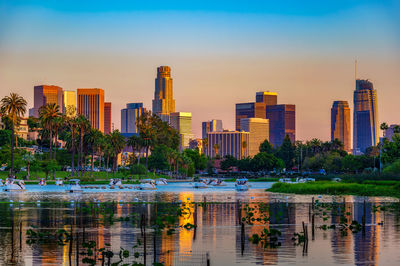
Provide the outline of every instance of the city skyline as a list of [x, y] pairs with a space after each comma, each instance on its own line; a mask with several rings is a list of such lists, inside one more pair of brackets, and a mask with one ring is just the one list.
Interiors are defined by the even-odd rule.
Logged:
[[[105, 96], [113, 105], [112, 120], [116, 128], [120, 127], [120, 111], [129, 102], [142, 102], [150, 111], [154, 94], [154, 69], [162, 64], [173, 68], [175, 109], [193, 113], [193, 131], [196, 136], [201, 136], [201, 122], [216, 118], [221, 119], [226, 129], [233, 130], [235, 126], [234, 108], [236, 103], [247, 101], [258, 91], [276, 91], [279, 95], [280, 103], [296, 103], [296, 139], [301, 140], [316, 138], [330, 140], [330, 105], [335, 100], [347, 100], [353, 110], [352, 95], [355, 87], [354, 60], [359, 60], [357, 78], [370, 79], [378, 90], [379, 121], [397, 125], [399, 108], [395, 100], [399, 97], [400, 42], [399, 23], [395, 15], [399, 5], [390, 1], [359, 1], [318, 4], [314, 2], [293, 3], [284, 8], [279, 4], [218, 5], [214, 6], [207, 2], [201, 7], [170, 3], [168, 11], [163, 11], [164, 3], [158, 8], [152, 9], [143, 4], [119, 6], [111, 9], [103, 4], [80, 6], [69, 2], [66, 8], [64, 1], [43, 3], [32, 0], [28, 6], [17, 0], [0, 5], [0, 9], [4, 15], [0, 20], [0, 48], [2, 81], [0, 88], [2, 92], [15, 91], [25, 96], [31, 108], [33, 101], [32, 86], [42, 84], [54, 84], [68, 91], [83, 87], [106, 88]], [[161, 23], [168, 21], [168, 34], [162, 31]]]

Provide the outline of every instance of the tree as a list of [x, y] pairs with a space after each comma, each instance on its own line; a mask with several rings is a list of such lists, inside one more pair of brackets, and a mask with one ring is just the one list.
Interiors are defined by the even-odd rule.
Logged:
[[22, 156], [22, 160], [26, 163], [27, 169], [27, 179], [29, 179], [30, 175], [30, 166], [33, 162], [35, 159], [32, 153], [29, 152], [27, 153]]
[[89, 120], [84, 116], [83, 115], [79, 115], [76, 119], [75, 121], [75, 125], [77, 128], [79, 132], [80, 141], [79, 143], [78, 162], [78, 172], [80, 169], [81, 173], [81, 176], [83, 176], [83, 156], [84, 158], [83, 149], [84, 135], [91, 127]]
[[11, 143], [11, 142], [12, 136], [11, 138], [12, 132], [9, 130], [0, 130], [0, 147], [7, 145], [10, 145]]
[[86, 136], [87, 140], [86, 140], [89, 146], [91, 154], [91, 177], [93, 177], [94, 159], [94, 155], [98, 153], [103, 141], [104, 136], [102, 132], [99, 130], [91, 128], [88, 132]]
[[132, 148], [133, 154], [138, 153], [137, 160], [137, 164], [140, 164], [140, 158], [141, 152], [143, 145], [143, 140], [139, 136], [134, 134], [128, 139], [127, 146], [129, 146]]
[[205, 153], [208, 151], [206, 150], [208, 147], [208, 139], [206, 138], [204, 138], [202, 139], [203, 153]]
[[50, 147], [49, 154], [49, 158], [51, 161], [52, 157], [52, 153], [53, 135], [54, 125], [55, 119], [61, 116], [59, 109], [60, 108], [57, 104], [53, 103], [49, 103], [39, 108], [39, 114], [42, 125], [45, 130], [48, 130], [49, 134]]
[[231, 155], [227, 155], [223, 157], [225, 158], [224, 159], [221, 163], [221, 169], [227, 171], [225, 170], [229, 170], [229, 168], [233, 167], [238, 165], [238, 160], [234, 157]]
[[27, 102], [24, 98], [15, 93], [11, 93], [10, 96], [5, 96], [1, 101], [0, 112], [2, 116], [8, 117], [11, 121], [11, 138], [10, 161], [10, 176], [13, 176], [14, 170], [14, 148], [15, 128], [16, 124], [19, 119], [25, 114]]
[[60, 113], [60, 116], [54, 118], [53, 123], [54, 130], [55, 136], [55, 146], [54, 155], [54, 159], [56, 159], [56, 154], [58, 146], [58, 138], [59, 130], [64, 124], [64, 118]]
[[69, 129], [70, 133], [70, 137], [68, 142], [67, 140], [67, 144], [72, 152], [71, 165], [71, 175], [73, 178], [75, 170], [74, 164], [75, 160], [76, 143], [76, 139], [75, 138], [77, 134], [77, 120], [75, 107], [71, 106], [67, 106], [66, 114], [64, 122]]
[[281, 146], [280, 146], [277, 155], [278, 153], [278, 158], [280, 158], [284, 161], [286, 168], [290, 169], [291, 168], [293, 167], [295, 155], [295, 148], [290, 139], [288, 135], [286, 135]]
[[215, 143], [213, 146], [213, 148], [215, 152], [216, 156], [214, 157], [218, 157], [219, 155], [219, 149], [220, 147], [218, 143]]
[[251, 167], [253, 171], [259, 171], [272, 170], [275, 168], [281, 168], [282, 164], [281, 160], [277, 158], [273, 155], [269, 153], [261, 152], [254, 156], [254, 157], [251, 161]]
[[387, 123], [385, 122], [383, 122], [380, 126], [380, 128], [383, 132], [384, 138], [386, 138], [386, 132], [389, 127]]
[[117, 164], [118, 154], [121, 153], [124, 148], [126, 144], [124, 136], [118, 131], [120, 130], [115, 130], [106, 136], [108, 137], [107, 139], [109, 143], [112, 150], [113, 164], [113, 172], [115, 173], [117, 166]]
[[400, 138], [399, 134], [396, 133], [392, 138], [391, 142], [387, 139], [384, 140], [382, 150], [382, 156], [384, 160], [385, 164], [388, 163], [392, 163], [397, 160], [400, 159]]
[[259, 150], [260, 152], [264, 152], [270, 154], [274, 154], [275, 152], [274, 148], [273, 147], [267, 139], [262, 143], [260, 145]]
[[247, 148], [247, 143], [248, 142], [244, 141], [242, 143], [242, 155], [243, 157]]

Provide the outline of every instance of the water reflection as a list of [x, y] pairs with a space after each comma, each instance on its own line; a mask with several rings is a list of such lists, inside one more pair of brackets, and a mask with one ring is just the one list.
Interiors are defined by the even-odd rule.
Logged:
[[[306, 265], [332, 265], [336, 264], [351, 265], [392, 265], [400, 262], [399, 248], [400, 236], [399, 208], [398, 204], [379, 211], [374, 206], [388, 206], [372, 199], [364, 204], [363, 199], [345, 197], [338, 199], [336, 204], [317, 207], [318, 211], [312, 209], [312, 205], [308, 203], [279, 202], [266, 196], [262, 204], [269, 210], [265, 213], [254, 213], [252, 225], [240, 226], [242, 218], [248, 217], [248, 209], [259, 208], [260, 204], [250, 192], [246, 203], [240, 204], [236, 202], [214, 203], [192, 203], [196, 196], [193, 192], [178, 193], [177, 198], [185, 208], [185, 213], [177, 218], [176, 232], [171, 234], [165, 230], [157, 235], [151, 227], [156, 218], [179, 204], [164, 204], [120, 203], [118, 198], [103, 209], [95, 208], [98, 204], [79, 202], [61, 202], [51, 203], [41, 202], [40, 207], [35, 204], [18, 204], [0, 203], [0, 260], [6, 265], [80, 265], [85, 255], [80, 254], [83, 244], [94, 240], [97, 249], [106, 248], [110, 245], [115, 254], [110, 262], [117, 262], [120, 247], [140, 254], [139, 258], [130, 257], [123, 263], [136, 261], [150, 265], [154, 262], [159, 262], [165, 265], [206, 265], [207, 252], [212, 265], [231, 265], [235, 264], [248, 265], [258, 264], [267, 265], [287, 264]], [[37, 231], [54, 233], [61, 228], [72, 234], [72, 241], [60, 246], [54, 241], [27, 243], [29, 236], [26, 231], [31, 228]], [[275, 228], [283, 232], [279, 240], [283, 246], [276, 248], [265, 248], [250, 242], [248, 238], [255, 234], [260, 234], [265, 229]], [[350, 222], [354, 220], [361, 222], [365, 214], [365, 230], [355, 233], [345, 233], [338, 229], [321, 230], [322, 225], [340, 224], [344, 218]], [[304, 253], [301, 245], [297, 246], [292, 242], [293, 233], [302, 231], [302, 222], [306, 223], [310, 229], [310, 239], [307, 253]], [[145, 232], [143, 235], [139, 220], [144, 214]], [[101, 266], [101, 254], [97, 253], [93, 256]], [[312, 238], [311, 227], [313, 219], [315, 226]], [[186, 229], [187, 224], [194, 225], [194, 228]], [[142, 243], [137, 247], [132, 249], [138, 242]]]

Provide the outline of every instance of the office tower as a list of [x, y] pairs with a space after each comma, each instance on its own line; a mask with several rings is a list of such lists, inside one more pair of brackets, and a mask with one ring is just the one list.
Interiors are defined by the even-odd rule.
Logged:
[[177, 130], [179, 134], [181, 139], [180, 144], [180, 150], [185, 150], [183, 149], [189, 148], [189, 143], [192, 138], [193, 140], [192, 127], [192, 114], [189, 112], [173, 112], [175, 113], [170, 113], [170, 124], [173, 128]]
[[39, 108], [49, 103], [53, 103], [57, 104], [60, 108], [60, 111], [62, 111], [63, 105], [63, 93], [62, 88], [57, 86], [51, 85], [41, 85], [37, 86], [34, 86], [34, 107], [30, 111], [30, 115], [34, 116], [35, 117], [39, 117]]
[[72, 115], [72, 116], [76, 115], [76, 93], [75, 91], [64, 91], [63, 94], [63, 113], [66, 114], [67, 110], [71, 109], [72, 110], [70, 111], [75, 110], [73, 113], [67, 115]]
[[169, 120], [169, 114], [175, 112], [175, 101], [173, 98], [173, 85], [171, 75], [171, 68], [167, 66], [161, 66], [157, 68], [157, 77], [155, 80], [155, 89], [152, 112], [156, 114], [161, 117], [162, 120], [168, 122]]
[[259, 153], [259, 148], [262, 142], [263, 143], [265, 140], [269, 140], [269, 121], [268, 119], [256, 118], [243, 118], [245, 119], [241, 119], [241, 129], [246, 132], [250, 133], [249, 137], [249, 141], [247, 145], [249, 148], [249, 156], [253, 157], [254, 156]]
[[137, 134], [138, 132], [137, 124], [137, 120], [142, 114], [144, 110], [143, 105], [143, 103], [127, 103], [126, 108], [121, 110], [121, 133]]
[[237, 159], [241, 159], [249, 156], [249, 145], [242, 145], [250, 142], [250, 133], [242, 131], [243, 132], [233, 131], [224, 131], [222, 132], [211, 132], [207, 133], [208, 145], [206, 151], [207, 155], [211, 158], [216, 157], [217, 153], [221, 158], [227, 155], [231, 155]]
[[356, 153], [360, 152], [364, 153], [366, 149], [371, 146], [376, 146], [379, 139], [378, 128], [379, 130], [378, 121], [377, 98], [377, 92], [373, 87], [373, 83], [367, 80], [356, 80], [356, 88], [354, 92], [354, 96], [353, 131], [353, 152]]
[[277, 93], [273, 92], [265, 91], [267, 92], [256, 92], [256, 102], [240, 103], [236, 104], [236, 130], [238, 131], [242, 130], [240, 124], [240, 120], [244, 118], [261, 118], [266, 119], [266, 106], [275, 105], [277, 104]]
[[111, 113], [111, 102], [104, 102], [104, 134], [109, 134], [112, 130]]
[[223, 131], [222, 120], [217, 120], [213, 119], [215, 120], [205, 121], [207, 122], [202, 122], [202, 137], [203, 139], [207, 137], [207, 133], [210, 132], [218, 132]]
[[78, 114], [86, 116], [90, 122], [92, 127], [99, 130], [104, 133], [104, 90], [97, 88], [92, 88], [88, 89], [78, 89]]
[[[384, 137], [388, 139], [390, 141], [392, 141], [392, 139], [396, 133], [396, 128], [398, 131], [398, 127], [400, 130], [400, 125], [394, 124], [392, 125], [390, 125], [388, 129], [384, 131]], [[397, 133], [398, 135], [400, 134], [398, 133]]]
[[351, 133], [350, 124], [350, 110], [349, 105], [347, 101], [334, 101], [331, 110], [331, 139], [332, 141], [336, 139], [340, 140], [343, 143], [345, 151], [350, 152], [351, 150], [351, 141], [350, 137]]
[[295, 120], [295, 105], [287, 104], [279, 104], [281, 105], [267, 106], [266, 109], [266, 118], [269, 119], [269, 136], [270, 142], [275, 148], [281, 145], [286, 135], [288, 135], [292, 142], [295, 142], [295, 129], [296, 125]]

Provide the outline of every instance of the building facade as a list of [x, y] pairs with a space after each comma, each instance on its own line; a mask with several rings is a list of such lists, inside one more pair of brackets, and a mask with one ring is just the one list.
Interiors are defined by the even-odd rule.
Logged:
[[217, 153], [221, 158], [229, 154], [239, 160], [249, 156], [249, 145], [242, 145], [250, 142], [250, 133], [242, 131], [243, 132], [233, 131], [224, 131], [222, 132], [211, 132], [207, 133], [208, 144], [206, 151], [208, 157], [212, 158], [216, 157]]
[[219, 132], [223, 131], [223, 127], [222, 120], [217, 120], [213, 119], [215, 120], [205, 121], [207, 122], [202, 122], [202, 137], [203, 139], [207, 137], [207, 133], [210, 132]]
[[340, 140], [343, 144], [344, 148], [347, 152], [351, 152], [351, 140], [350, 117], [350, 110], [349, 105], [347, 101], [334, 101], [331, 110], [331, 141], [336, 139]]
[[275, 147], [279, 147], [282, 143], [286, 135], [288, 135], [291, 141], [294, 143], [296, 139], [296, 124], [295, 105], [287, 104], [279, 104], [281, 105], [267, 106], [266, 109], [266, 117], [269, 121], [269, 140], [271, 144]]
[[63, 91], [61, 87], [52, 85], [40, 85], [38, 86], [34, 86], [34, 106], [33, 108], [29, 110], [29, 115], [36, 117], [39, 117], [39, 108], [49, 103], [53, 103], [57, 104], [60, 108], [60, 111], [62, 111], [63, 105]]
[[[77, 107], [76, 104], [77, 100], [76, 99], [76, 92], [74, 91], [63, 91], [63, 113], [68, 115], [71, 116], [75, 116]], [[69, 113], [70, 112], [72, 112], [67, 114], [67, 109]]]
[[137, 134], [138, 132], [137, 124], [137, 120], [142, 114], [144, 110], [143, 105], [143, 103], [127, 103], [126, 108], [121, 110], [121, 133], [126, 133]]
[[373, 83], [367, 80], [356, 80], [356, 88], [354, 92], [354, 102], [353, 125], [353, 153], [364, 153], [367, 148], [372, 146], [376, 146], [379, 140], [379, 136], [377, 97], [377, 93], [373, 86]]
[[161, 66], [157, 68], [157, 77], [155, 80], [155, 88], [154, 99], [152, 103], [152, 112], [160, 116], [163, 121], [168, 121], [169, 114], [175, 112], [175, 101], [173, 98], [173, 81], [171, 77], [171, 68], [168, 66]]
[[394, 125], [390, 125], [388, 129], [384, 131], [384, 137], [388, 139], [390, 141], [392, 141], [392, 139], [397, 132], [398, 136], [400, 133], [400, 132], [397, 131], [400, 131], [400, 125], [396, 124], [392, 124]]
[[259, 148], [261, 144], [262, 143], [266, 140], [270, 141], [269, 140], [269, 121], [268, 119], [256, 118], [245, 118], [241, 120], [241, 127], [243, 131], [248, 132], [250, 133], [249, 138], [249, 142], [245, 144], [248, 146], [249, 150], [249, 156], [252, 157], [259, 153]]
[[236, 125], [235, 127], [237, 131], [242, 130], [240, 123], [241, 119], [246, 118], [259, 118], [266, 119], [266, 106], [275, 105], [277, 104], [277, 92], [261, 91], [256, 93], [256, 101], [247, 103], [240, 103], [236, 104], [236, 109], [235, 107], [236, 115], [235, 119]]
[[78, 106], [77, 111], [79, 115], [83, 115], [87, 117], [90, 122], [92, 127], [99, 130], [104, 133], [104, 89], [94, 88], [86, 89], [80, 88], [82, 89], [78, 89]]
[[192, 131], [192, 114], [189, 112], [173, 112], [175, 113], [170, 113], [170, 124], [173, 128], [177, 130], [179, 134], [181, 139], [180, 144], [180, 150], [183, 150], [189, 148], [189, 146], [190, 140], [194, 138]]
[[109, 134], [112, 130], [112, 118], [111, 120], [112, 114], [112, 106], [111, 102], [105, 102], [104, 105], [104, 134]]

